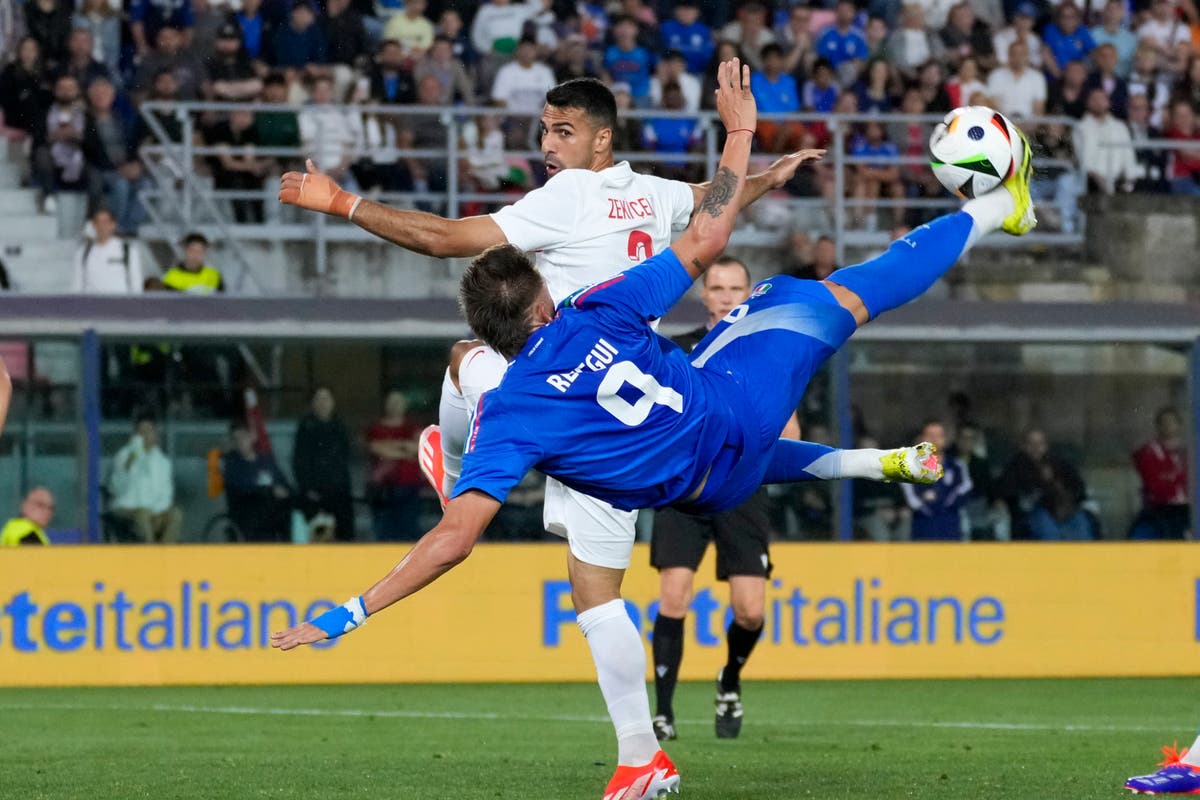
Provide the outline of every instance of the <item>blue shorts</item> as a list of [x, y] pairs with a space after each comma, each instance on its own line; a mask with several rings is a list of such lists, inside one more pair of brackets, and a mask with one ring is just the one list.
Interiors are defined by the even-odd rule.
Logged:
[[694, 366], [729, 378], [717, 383], [740, 424], [740, 441], [734, 435], [714, 463], [701, 495], [689, 508], [711, 514], [737, 506], [753, 494], [761, 484], [779, 435], [802, 399], [806, 387], [817, 370], [858, 328], [852, 313], [840, 306], [830, 290], [820, 282], [776, 275], [757, 284], [749, 300], [716, 325], [689, 355]]

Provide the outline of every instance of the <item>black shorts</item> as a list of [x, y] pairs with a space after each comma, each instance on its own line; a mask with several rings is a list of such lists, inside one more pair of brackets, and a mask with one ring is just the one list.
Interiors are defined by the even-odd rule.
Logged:
[[651, 542], [651, 565], [659, 570], [674, 567], [683, 567], [696, 571], [711, 539], [715, 544], [717, 553], [716, 576], [718, 580], [727, 580], [731, 575], [769, 577], [772, 569], [769, 557], [769, 524], [765, 491], [760, 490], [739, 507], [714, 515], [690, 515], [672, 508], [659, 509], [655, 512], [653, 534]]

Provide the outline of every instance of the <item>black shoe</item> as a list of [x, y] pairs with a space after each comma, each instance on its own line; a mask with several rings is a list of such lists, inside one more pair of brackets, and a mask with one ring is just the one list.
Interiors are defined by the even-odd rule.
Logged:
[[673, 723], [673, 719], [664, 715], [656, 715], [652, 721], [652, 725], [656, 738], [660, 741], [668, 741], [675, 740], [677, 736]]
[[717, 738], [726, 739], [737, 738], [741, 730], [743, 719], [743, 709], [740, 697], [740, 690], [726, 691], [721, 687], [721, 677], [719, 673], [717, 681], [717, 691], [715, 703], [715, 729]]

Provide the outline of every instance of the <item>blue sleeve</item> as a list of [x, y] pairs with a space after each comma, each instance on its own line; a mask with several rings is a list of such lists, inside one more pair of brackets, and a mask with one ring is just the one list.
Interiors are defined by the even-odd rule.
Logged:
[[192, 4], [190, 0], [186, 0], [179, 10], [179, 25], [185, 29], [194, 27], [195, 21]]
[[146, 11], [146, 0], [132, 0], [129, 7], [130, 19], [131, 22], [144, 22]]
[[1096, 43], [1089, 30], [1081, 27], [1079, 31], [1082, 35], [1082, 40], [1084, 45], [1085, 51], [1089, 53], [1097, 47]]
[[613, 64], [616, 60], [618, 56], [618, 52], [615, 45], [610, 45], [605, 51], [603, 61], [604, 65], [611, 70]]
[[606, 308], [615, 319], [639, 328], [651, 320], [662, 317], [691, 287], [693, 280], [673, 250], [669, 249], [612, 278], [583, 290], [567, 299], [566, 304], [579, 309]]
[[[509, 408], [502, 395], [504, 390], [492, 390], [482, 395], [472, 421], [464, 451], [462, 470], [451, 495], [452, 499], [472, 490], [481, 491], [503, 503], [511, 489], [516, 486], [543, 456], [542, 450], [523, 422], [522, 415]], [[531, 404], [534, 398], [522, 396], [522, 408], [527, 410], [526, 416], [536, 416], [545, 411]]]
[[832, 31], [827, 28], [818, 38], [816, 44], [816, 48], [818, 55], [826, 58], [830, 58], [834, 55], [831, 51], [833, 48], [833, 43], [830, 35]]

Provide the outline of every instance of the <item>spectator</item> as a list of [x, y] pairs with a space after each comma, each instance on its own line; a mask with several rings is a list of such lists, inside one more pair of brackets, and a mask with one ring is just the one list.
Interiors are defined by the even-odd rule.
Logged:
[[[263, 84], [243, 46], [240, 30], [235, 22], [226, 22], [217, 31], [214, 50], [209, 59], [208, 80], [203, 93], [212, 101], [235, 102], [255, 99], [261, 94]], [[346, 2], [346, 0], [334, 0], [334, 2]]]
[[[163, 69], [153, 78], [150, 99], [167, 104], [179, 101], [178, 83], [175, 77], [175, 73], [168, 69]], [[183, 138], [183, 125], [173, 108], [154, 109], [150, 113], [171, 142], [181, 143]], [[158, 143], [157, 134], [149, 125], [143, 116], [139, 116], [135, 128], [134, 140], [137, 145], [149, 143]]]
[[1138, 165], [1138, 171], [1134, 185], [1134, 191], [1153, 193], [1166, 193], [1171, 189], [1168, 180], [1168, 161], [1170, 155], [1168, 151], [1147, 147], [1137, 147], [1137, 144], [1161, 138], [1161, 131], [1150, 123], [1151, 107], [1149, 98], [1144, 94], [1132, 94], [1129, 99], [1129, 127], [1132, 140], [1135, 146], [1135, 155]]
[[1165, 138], [1185, 142], [1197, 143], [1197, 147], [1183, 148], [1172, 151], [1170, 178], [1170, 189], [1172, 194], [1200, 196], [1200, 132], [1196, 124], [1196, 114], [1190, 104], [1184, 101], [1178, 101], [1171, 106], [1170, 125]]
[[37, 41], [40, 46], [43, 59], [52, 64], [57, 63], [65, 57], [71, 29], [74, 4], [68, 0], [28, 0], [24, 5], [25, 28], [29, 35]]
[[970, 475], [964, 463], [945, 451], [945, 429], [941, 422], [932, 419], [924, 425], [916, 441], [928, 441], [933, 443], [939, 452], [945, 453], [942, 460], [945, 475], [934, 484], [923, 486], [904, 484], [902, 488], [909, 507], [912, 511], [912, 532], [911, 537], [913, 541], [957, 541], [963, 538], [963, 511], [972, 487]]
[[464, 66], [471, 67], [475, 65], [478, 57], [472, 45], [470, 36], [464, 29], [462, 18], [458, 11], [448, 7], [442, 12], [435, 34], [451, 39], [454, 57], [460, 61]]
[[816, 57], [816, 39], [812, 32], [812, 9], [803, 5], [795, 5], [789, 10], [787, 23], [776, 29], [776, 42], [783, 48], [785, 55], [784, 71], [795, 76], [804, 74], [811, 66]]
[[577, 78], [603, 78], [603, 68], [600, 62], [600, 55], [587, 47], [587, 42], [582, 34], [570, 34], [564, 40], [554, 55], [554, 68], [556, 80], [560, 83]]
[[704, 72], [716, 48], [712, 30], [700, 18], [700, 12], [697, 0], [683, 0], [674, 4], [672, 11], [673, 18], [663, 22], [660, 29], [663, 50], [679, 52], [685, 60], [687, 71], [695, 75]]
[[44, 530], [52, 520], [55, 508], [54, 499], [50, 492], [45, 487], [36, 487], [25, 495], [18, 516], [9, 519], [0, 531], [0, 547], [9, 547], [27, 545], [49, 545], [50, 541]]
[[403, 10], [390, 18], [384, 27], [383, 38], [399, 42], [406, 57], [412, 59], [420, 59], [432, 45], [435, 33], [433, 23], [423, 15], [427, 7], [426, 0], [406, 0]]
[[[605, 50], [604, 65], [610, 75], [613, 82], [621, 82], [629, 85], [635, 106], [644, 108], [650, 105], [650, 78], [654, 63], [654, 57], [648, 50], [637, 43], [637, 25], [632, 19], [624, 17], [617, 20], [613, 28], [614, 43]], [[538, 103], [540, 109], [542, 101]]]
[[633, 108], [633, 101], [627, 84], [617, 83], [611, 86], [616, 104], [617, 114], [617, 125], [613, 132], [613, 147], [616, 152], [629, 152], [638, 150], [641, 146], [643, 129], [642, 120], [633, 118], [626, 113]]
[[[300, 143], [300, 133], [298, 117], [293, 111], [263, 111], [255, 115], [255, 137], [260, 147], [269, 148], [279, 148], [298, 147]], [[287, 102], [288, 88], [287, 78], [278, 73], [271, 73], [263, 80], [262, 102], [274, 104], [283, 104]], [[278, 167], [273, 165], [272, 172], [279, 172]]]
[[113, 80], [105, 64], [93, 58], [94, 46], [94, 36], [88, 28], [74, 28], [69, 37], [66, 57], [59, 66], [58, 75], [69, 75], [75, 78], [82, 91], [86, 92], [92, 81], [99, 78]]
[[1048, 462], [1041, 467], [1042, 497], [1027, 519], [1032, 538], [1043, 541], [1088, 541], [1096, 539], [1099, 531], [1095, 519], [1082, 508], [1085, 495], [1084, 484], [1075, 471], [1064, 469], [1060, 463]]
[[181, 243], [184, 249], [184, 258], [168, 269], [162, 279], [165, 288], [174, 291], [202, 295], [207, 295], [225, 291], [223, 278], [219, 270], [207, 264], [209, 242], [203, 234], [195, 232], [186, 235]]
[[325, 14], [321, 21], [321, 27], [327, 42], [329, 63], [353, 67], [358, 59], [368, 53], [370, 48], [362, 14], [351, 7], [350, 0], [327, 0]]
[[1200, 55], [1192, 55], [1189, 60], [1187, 68], [1181, 79], [1174, 86], [1171, 95], [1171, 101], [1183, 100], [1190, 103], [1194, 109], [1200, 109]]
[[1155, 437], [1134, 451], [1132, 458], [1142, 484], [1143, 507], [1132, 524], [1129, 534], [1131, 539], [1185, 539], [1190, 526], [1189, 511], [1187, 453], [1182, 434], [1183, 426], [1178, 412], [1172, 408], [1162, 408], [1155, 416]]
[[[702, 89], [700, 79], [686, 71], [686, 60], [682, 54], [676, 51], [668, 51], [664, 55], [650, 84], [650, 96], [652, 104], [661, 107], [663, 86], [673, 83], [678, 85], [683, 94], [685, 110], [698, 111], [700, 107]], [[760, 101], [758, 111], [764, 112]]]
[[881, 17], [873, 16], [868, 19], [865, 32], [867, 51], [866, 59], [886, 59], [886, 45], [890, 30], [888, 25]]
[[252, 60], [262, 62], [271, 60], [270, 47], [271, 31], [261, 11], [262, 0], [241, 0], [241, 10], [233, 14], [231, 18], [238, 26], [241, 33], [243, 45], [247, 54]]
[[[855, 167], [853, 177], [853, 193], [858, 206], [852, 211], [856, 226], [876, 230], [880, 229], [875, 213], [875, 201], [882, 197], [901, 202], [905, 196], [905, 188], [901, 177], [899, 164], [893, 163], [860, 164]], [[855, 138], [851, 144], [850, 155], [857, 157], [883, 157], [893, 159], [899, 159], [899, 150], [895, 144], [887, 140], [883, 123], [871, 120], [864, 125], [864, 135]], [[896, 206], [890, 215], [898, 222], [904, 218], [903, 206]]]
[[312, 7], [304, 0], [297, 0], [292, 7], [287, 25], [282, 25], [273, 32], [271, 42], [273, 62], [278, 67], [304, 68], [329, 63], [328, 43], [322, 30], [315, 24], [316, 20]]
[[[914, 120], [890, 124], [889, 139], [896, 143], [902, 154], [910, 158], [926, 159], [930, 126]], [[901, 166], [901, 175], [906, 187], [906, 196], [922, 198], [937, 198], [944, 197], [945, 190], [930, 170], [918, 162]], [[927, 110], [924, 96], [918, 87], [911, 87], [904, 93], [899, 111], [906, 115], [924, 114]], [[928, 209], [909, 209], [906, 221], [911, 228], [932, 218]]]
[[501, 67], [496, 74], [491, 93], [493, 102], [510, 110], [521, 117], [507, 119], [509, 144], [519, 150], [532, 147], [536, 139], [536, 128], [532, 121], [542, 112], [546, 94], [555, 84], [554, 74], [547, 65], [536, 60], [537, 51], [536, 46], [531, 40], [523, 39], [517, 47], [515, 60]]
[[737, 19], [724, 27], [720, 32], [721, 40], [734, 42], [746, 56], [745, 62], [751, 66], [752, 70], [760, 71], [764, 68], [761, 59], [761, 51], [767, 46], [775, 43], [775, 36], [767, 20], [767, 7], [760, 2], [753, 0], [738, 5]]
[[1166, 68], [1174, 57], [1177, 46], [1191, 44], [1191, 32], [1187, 23], [1179, 17], [1175, 0], [1154, 0], [1150, 7], [1150, 16], [1137, 28], [1138, 45], [1151, 48], [1157, 55], [1157, 68]]
[[1090, 29], [1091, 36], [1097, 46], [1110, 45], [1115, 48], [1117, 55], [1116, 73], [1123, 78], [1128, 78], [1132, 67], [1133, 57], [1138, 45], [1137, 37], [1126, 25], [1126, 3], [1122, 0], [1109, 0], [1102, 9], [1101, 24]]
[[51, 214], [56, 207], [53, 195], [59, 191], [80, 191], [86, 188], [86, 173], [82, 145], [85, 123], [85, 111], [77, 81], [69, 75], [63, 75], [54, 82], [54, 102], [47, 113], [45, 123], [46, 141], [34, 151], [34, 183], [43, 193], [43, 211]]
[[1032, 2], [1022, 2], [1015, 11], [1011, 26], [997, 32], [993, 38], [993, 47], [999, 67], [1008, 66], [1012, 44], [1019, 41], [1026, 45], [1025, 63], [1036, 68], [1042, 66], [1042, 43], [1040, 37], [1034, 31], [1034, 25], [1038, 14], [1037, 7]]
[[301, 508], [310, 521], [323, 514], [332, 515], [334, 522], [334, 536], [341, 541], [352, 541], [355, 536], [349, 465], [350, 453], [350, 440], [347, 430], [339, 418], [335, 417], [335, 399], [330, 389], [322, 386], [317, 388], [312, 395], [310, 412], [300, 419], [294, 439], [293, 472], [298, 489]]
[[47, 89], [39, 41], [31, 36], [22, 39], [17, 49], [16, 58], [0, 71], [0, 109], [3, 113], [4, 127], [22, 132], [26, 135], [39, 138], [43, 135], [47, 110], [52, 100], [52, 93]]
[[[778, 44], [771, 44], [763, 48], [762, 57], [763, 71], [752, 73], [750, 85], [760, 114], [783, 113], [795, 113], [800, 111], [799, 91], [795, 79], [789, 74], [784, 73], [784, 53]], [[758, 121], [757, 136], [760, 146], [769, 152], [790, 152], [799, 148], [805, 129], [802, 123], [784, 119], [770, 119]]]
[[1095, 69], [1088, 77], [1085, 86], [1085, 94], [1096, 88], [1102, 88], [1109, 97], [1113, 115], [1122, 120], [1127, 119], [1129, 94], [1127, 82], [1117, 72], [1118, 53], [1113, 44], [1101, 44], [1092, 51], [1092, 59]]
[[247, 541], [286, 541], [289, 537], [291, 505], [291, 490], [271, 451], [258, 450], [256, 433], [244, 422], [238, 421], [229, 426], [233, 448], [221, 455], [220, 468], [225, 490], [228, 515]]
[[129, 8], [130, 28], [137, 54], [141, 56], [149, 51], [149, 43], [158, 42], [159, 32], [167, 27], [182, 32], [189, 29], [195, 24], [191, 0], [130, 0]]
[[900, 27], [892, 33], [888, 40], [886, 48], [888, 60], [909, 83], [916, 80], [918, 72], [922, 66], [928, 62], [941, 60], [944, 49], [939, 38], [926, 27], [924, 8], [916, 3], [908, 3], [903, 8]]
[[[1034, 532], [1031, 526], [1031, 516], [1047, 497], [1051, 488], [1047, 482], [1052, 479], [1061, 487], [1072, 487], [1075, 494], [1081, 499], [1086, 493], [1082, 479], [1072, 466], [1049, 452], [1044, 432], [1039, 429], [1030, 429], [1024, 434], [1020, 451], [1008, 463], [997, 480], [994, 496], [1008, 507], [1011, 523], [1012, 539], [1019, 540], [1034, 538]], [[1064, 510], [1064, 496], [1050, 499], [1051, 505], [1058, 503], [1060, 512]]]
[[319, 74], [311, 80], [310, 102], [299, 114], [299, 129], [303, 148], [322, 171], [345, 187], [352, 186], [357, 191], [357, 184], [349, 169], [359, 158], [359, 144], [362, 128], [354, 113], [340, 106], [333, 105], [334, 89], [332, 78]]
[[522, 2], [514, 3], [509, 0], [491, 0], [479, 7], [472, 22], [470, 39], [475, 51], [482, 57], [492, 59], [494, 63], [499, 59], [505, 59], [513, 54], [522, 36], [525, 23], [539, 11], [539, 4], [535, 2]]
[[[369, 78], [370, 98], [373, 102], [407, 104], [414, 102], [416, 98], [416, 89], [413, 74], [400, 44], [392, 40], [383, 41], [376, 58], [376, 62]], [[332, 84], [329, 94], [332, 98]]]
[[155, 99], [171, 99], [194, 100], [199, 98], [202, 86], [207, 79], [207, 74], [203, 63], [192, 53], [184, 49], [184, 36], [178, 28], [165, 27], [158, 31], [156, 40], [157, 46], [153, 52], [148, 53], [142, 58], [135, 77], [134, 86], [135, 93], [142, 96], [152, 89], [159, 76], [165, 71], [171, 73], [175, 83], [174, 98], [155, 97]]
[[701, 99], [702, 107], [710, 110], [715, 109], [715, 91], [717, 87], [717, 72], [720, 64], [735, 57], [746, 63], [737, 45], [731, 42], [721, 41], [717, 45], [713, 58], [703, 77]]
[[[202, 59], [214, 52], [218, 30], [230, 19], [228, 9], [224, 7], [224, 0], [217, 0], [222, 6], [214, 6], [213, 0], [192, 0], [194, 21], [187, 38], [187, 47], [193, 54]], [[105, 0], [91, 0], [95, 2], [105, 2]], [[237, 37], [240, 38], [240, 30]]]
[[114, 514], [128, 522], [141, 541], [149, 543], [153, 542], [172, 543], [179, 541], [183, 513], [174, 505], [173, 471], [171, 462], [160, 448], [158, 425], [152, 416], [141, 416], [136, 420], [134, 433], [127, 444], [119, 450], [113, 460], [109, 483], [111, 495], [110, 506]]
[[977, 18], [969, 3], [964, 0], [951, 8], [949, 12], [947, 23], [941, 30], [939, 36], [944, 50], [946, 66], [952, 70], [957, 70], [964, 60], [970, 58], [976, 60], [977, 64], [987, 70], [995, 67], [996, 61], [991, 32], [987, 24]]
[[946, 79], [940, 63], [931, 60], [920, 66], [917, 73], [916, 85], [921, 92], [926, 104], [927, 112], [942, 114], [950, 111], [952, 107], [949, 96], [946, 90]]
[[[1067, 167], [1047, 164], [1037, 171], [1031, 186], [1031, 194], [1039, 202], [1044, 213], [1045, 227], [1056, 228], [1066, 233], [1072, 233], [1076, 230], [1077, 200], [1087, 184], [1080, 182], [1075, 171]], [[1075, 155], [1075, 141], [1070, 130], [1065, 125], [1054, 123], [1042, 125], [1037, 128], [1032, 141], [1035, 151], [1046, 158], [1070, 164], [1077, 163]]]
[[1116, 191], [1130, 191], [1139, 173], [1139, 169], [1128, 127], [1111, 113], [1109, 97], [1103, 88], [1096, 87], [1089, 92], [1087, 98], [1087, 112], [1074, 130], [1076, 152], [1081, 166], [1087, 169], [1088, 191], [1110, 194]]
[[804, 83], [801, 98], [804, 110], [825, 113], [833, 112], [840, 92], [835, 80], [835, 74], [833, 65], [822, 57], [816, 61], [813, 68], [812, 78]]
[[[875, 541], [894, 541], [910, 538], [906, 527], [911, 524], [911, 515], [899, 484], [859, 479], [853, 479], [852, 484], [854, 511], [855, 538], [863, 538]], [[865, 435], [859, 439], [858, 447], [879, 449], [879, 442], [872, 437]]]
[[414, 541], [422, 535], [423, 531], [419, 524], [420, 492], [424, 482], [417, 461], [417, 449], [421, 426], [407, 419], [408, 404], [405, 395], [400, 390], [391, 390], [385, 398], [383, 416], [369, 427], [365, 435], [371, 460], [368, 490], [373, 514], [375, 537], [381, 541]]
[[454, 54], [452, 39], [438, 34], [423, 61], [418, 63], [414, 71], [414, 78], [419, 84], [425, 77], [432, 77], [437, 80], [439, 87], [437, 105], [449, 105], [457, 102], [470, 106], [477, 104], [473, 85], [462, 62]]
[[862, 30], [856, 26], [857, 9], [853, 0], [838, 0], [835, 7], [835, 23], [824, 29], [818, 37], [816, 47], [817, 55], [828, 62], [838, 74], [857, 74], [860, 65], [869, 55], [868, 43]]
[[1047, 87], [1045, 79], [1041, 72], [1028, 67], [1028, 47], [1023, 41], [1015, 41], [1009, 47], [1007, 65], [993, 70], [988, 79], [988, 94], [995, 100], [998, 110], [1017, 119], [1044, 114], [1047, 95]]
[[999, 521], [990, 505], [994, 477], [993, 466], [988, 458], [986, 445], [981, 430], [973, 423], [967, 422], [959, 425], [956, 440], [947, 451], [948, 456], [957, 460], [966, 466], [972, 487], [965, 500], [964, 511], [971, 540], [993, 540], [998, 539]]
[[[685, 154], [693, 150], [704, 137], [697, 118], [691, 117], [652, 117], [645, 120], [643, 132], [643, 148], [661, 154]], [[666, 160], [659, 164], [658, 175], [678, 180], [689, 180], [693, 171], [690, 164], [680, 161]], [[675, 112], [684, 111], [685, 100], [678, 84], [670, 83], [663, 88], [662, 110]]]
[[114, 215], [107, 208], [99, 208], [92, 214], [91, 221], [95, 236], [86, 240], [76, 251], [73, 291], [91, 293], [135, 294], [142, 292], [143, 278], [138, 248], [116, 236], [117, 224]]
[[963, 58], [959, 65], [957, 74], [946, 83], [945, 88], [950, 105], [956, 107], [972, 105], [971, 98], [978, 93], [986, 93], [987, 87], [980, 79], [980, 71], [978, 63], [974, 57]]
[[833, 238], [827, 235], [821, 235], [812, 248], [812, 257], [810, 262], [803, 263], [787, 272], [794, 277], [811, 280], [824, 280], [839, 268], [836, 259], [836, 244]]
[[[254, 148], [259, 144], [253, 111], [239, 109], [232, 112], [225, 121], [219, 123], [206, 133], [206, 139], [209, 145], [220, 147], [222, 152], [209, 158], [215, 188], [224, 191], [262, 191], [264, 179], [271, 167], [271, 162], [255, 155]], [[236, 198], [231, 201], [235, 221], [244, 224], [261, 224], [265, 218], [262, 201], [258, 199]]]
[[1065, 64], [1060, 79], [1049, 86], [1046, 108], [1049, 114], [1068, 116], [1078, 119], [1082, 117], [1087, 107], [1087, 71], [1082, 61], [1072, 61]]
[[1096, 46], [1088, 29], [1082, 25], [1083, 15], [1079, 8], [1068, 0], [1059, 6], [1056, 15], [1056, 21], [1046, 26], [1043, 31], [1044, 56], [1043, 67], [1051, 77], [1062, 77], [1064, 65], [1074, 61], [1084, 61]]
[[94, 208], [103, 202], [116, 217], [118, 234], [135, 235], [146, 214], [137, 193], [148, 182], [144, 170], [136, 155], [133, 138], [133, 130], [124, 117], [114, 112], [115, 88], [108, 79], [101, 78], [92, 82], [87, 91], [88, 103], [83, 141], [83, 151], [88, 170], [88, 189], [90, 206]]
[[1144, 94], [1150, 101], [1151, 111], [1150, 122], [1157, 127], [1169, 127], [1170, 121], [1165, 118], [1170, 96], [1170, 85], [1164, 73], [1157, 68], [1158, 56], [1154, 49], [1148, 46], [1139, 46], [1134, 56], [1133, 67], [1128, 80], [1128, 87], [1131, 95]]

